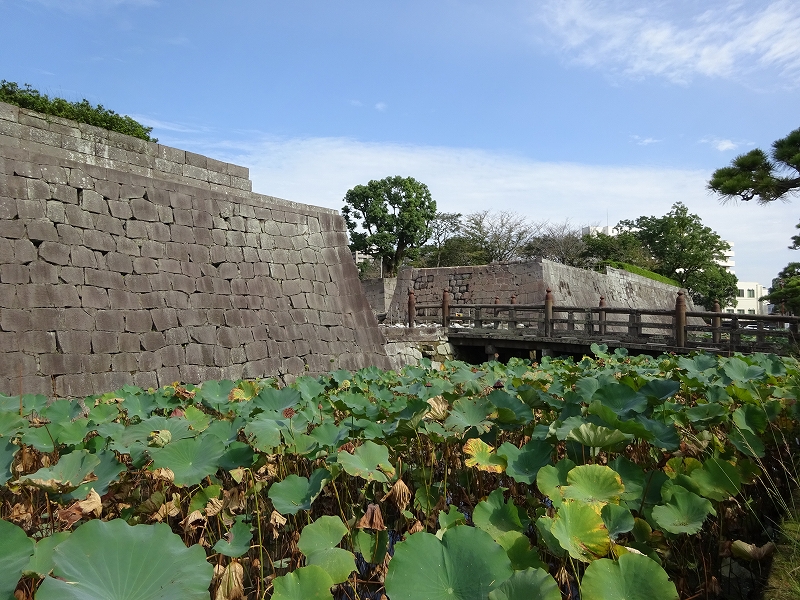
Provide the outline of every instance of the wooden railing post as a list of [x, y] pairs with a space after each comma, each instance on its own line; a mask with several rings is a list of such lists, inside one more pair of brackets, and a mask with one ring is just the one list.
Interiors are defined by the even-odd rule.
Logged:
[[551, 289], [547, 287], [546, 291], [544, 309], [544, 330], [545, 337], [552, 337], [553, 329], [553, 315], [554, 297]]
[[684, 292], [679, 290], [676, 300], [674, 320], [675, 336], [675, 342], [677, 347], [681, 348], [685, 347], [686, 341], [686, 304]]
[[[496, 305], [500, 303], [500, 299], [499, 296], [495, 296], [494, 299], [494, 304]], [[494, 326], [495, 330], [500, 328], [500, 324], [499, 320], [494, 322]], [[495, 308], [494, 311], [494, 315], [496, 318], [499, 314], [499, 309]]]
[[[508, 326], [509, 330], [514, 330], [517, 328], [516, 315], [516, 308], [509, 308], [509, 319]], [[515, 294], [511, 296], [510, 303], [512, 305], [517, 305], [517, 295]]]
[[600, 309], [599, 314], [599, 332], [602, 336], [606, 334], [606, 311], [601, 309], [603, 309], [606, 307], [606, 302], [605, 297], [601, 295], [600, 297], [599, 306]]
[[408, 288], [408, 328], [415, 328], [416, 308], [416, 301], [414, 292], [412, 288]]
[[[721, 341], [721, 325], [722, 321], [720, 316], [716, 316], [712, 318], [712, 340], [714, 344], [719, 344]], [[721, 307], [719, 301], [715, 299], [713, 306], [713, 312], [717, 313], [721, 313]]]
[[450, 297], [448, 289], [444, 289], [442, 297], [442, 327], [445, 328], [449, 327], [450, 315]]
[[474, 328], [480, 329], [483, 326], [482, 317], [481, 305], [476, 305], [474, 309]]

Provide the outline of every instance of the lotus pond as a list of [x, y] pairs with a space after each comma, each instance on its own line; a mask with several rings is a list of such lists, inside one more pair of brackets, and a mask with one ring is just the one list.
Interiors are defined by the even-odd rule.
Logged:
[[796, 451], [800, 367], [795, 359], [761, 354], [723, 358], [709, 355], [637, 357], [593, 345], [594, 357], [470, 365], [453, 361], [437, 369], [428, 363], [396, 373], [372, 369], [301, 378], [284, 387], [275, 380], [217, 381], [144, 390], [132, 387], [76, 401], [29, 395], [0, 398], [0, 600], [253, 599], [526, 600], [530, 599], [637, 600], [754, 597], [768, 566], [776, 526], [772, 519], [796, 485], [792, 460]]

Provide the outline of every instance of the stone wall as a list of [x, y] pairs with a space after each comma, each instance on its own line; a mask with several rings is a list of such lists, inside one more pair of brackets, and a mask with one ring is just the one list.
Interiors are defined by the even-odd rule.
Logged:
[[389, 358], [391, 368], [396, 371], [400, 371], [406, 365], [418, 365], [421, 359], [426, 358], [430, 359], [436, 363], [440, 363], [454, 358], [454, 350], [448, 339], [447, 331], [440, 327], [434, 326], [418, 327], [412, 328], [382, 325], [381, 329], [386, 339], [386, 351]]
[[364, 296], [350, 252], [344, 222], [337, 212], [251, 193], [247, 169], [183, 151], [32, 112], [0, 103], [0, 348], [0, 394], [33, 393], [74, 397], [109, 391], [130, 383], [150, 388], [178, 381], [197, 383], [211, 379], [284, 375], [288, 378], [340, 368], [353, 369], [369, 365], [388, 366], [382, 336]]
[[377, 278], [373, 279], [360, 280], [368, 302], [376, 315], [385, 315], [389, 310], [396, 287], [397, 282], [397, 278]]
[[[597, 306], [601, 295], [605, 296], [608, 307], [674, 309], [678, 288], [621, 270], [610, 268], [604, 273], [580, 269], [540, 259], [534, 261], [459, 267], [448, 267], [421, 269], [410, 268], [402, 269], [398, 275], [396, 288], [387, 318], [395, 322], [403, 322], [407, 313], [407, 295], [409, 287], [414, 289], [417, 304], [441, 303], [443, 290], [447, 289], [452, 295], [452, 305], [467, 303], [490, 304], [499, 298], [500, 303], [509, 303], [515, 293], [519, 304], [543, 304], [547, 287], [553, 291], [556, 306]], [[691, 300], [687, 298], [689, 311], [694, 309]]]

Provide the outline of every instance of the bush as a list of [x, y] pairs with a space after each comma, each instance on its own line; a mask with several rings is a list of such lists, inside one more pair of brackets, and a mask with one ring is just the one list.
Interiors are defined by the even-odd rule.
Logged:
[[38, 112], [68, 119], [128, 135], [152, 142], [159, 141], [150, 136], [153, 127], [147, 127], [128, 116], [123, 116], [105, 108], [101, 105], [94, 106], [85, 99], [79, 102], [70, 102], [62, 98], [51, 98], [26, 84], [22, 88], [16, 83], [3, 80], [0, 83], [0, 101]]

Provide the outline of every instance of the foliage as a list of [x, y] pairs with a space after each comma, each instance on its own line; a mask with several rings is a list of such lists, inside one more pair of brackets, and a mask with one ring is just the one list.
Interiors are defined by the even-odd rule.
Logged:
[[730, 249], [730, 245], [711, 229], [703, 225], [699, 216], [689, 213], [686, 206], [679, 202], [673, 205], [671, 211], [663, 217], [640, 217], [634, 220], [623, 220], [616, 226], [619, 230], [635, 236], [647, 250], [656, 263], [654, 271], [676, 281], [688, 289], [694, 301], [709, 308], [716, 298], [724, 306], [733, 302], [737, 291], [735, 275], [720, 269], [718, 263], [724, 260], [726, 251]]
[[623, 270], [669, 285], [680, 287], [680, 283], [677, 281], [632, 264], [612, 261], [608, 261], [605, 265], [615, 268]]
[[764, 204], [794, 195], [800, 187], [800, 128], [789, 133], [785, 138], [774, 141], [769, 155], [761, 149], [755, 149], [733, 159], [730, 166], [718, 169], [714, 172], [708, 184], [708, 188], [720, 195], [723, 201], [734, 200], [748, 201], [754, 199], [760, 204]]
[[393, 276], [406, 258], [413, 258], [431, 234], [431, 223], [436, 215], [436, 205], [427, 186], [410, 177], [395, 176], [369, 182], [365, 185], [357, 185], [346, 193], [342, 213], [350, 234], [351, 250], [365, 252], [383, 261], [385, 275]]
[[619, 263], [635, 265], [641, 268], [652, 271], [656, 264], [655, 260], [649, 253], [637, 236], [631, 231], [620, 231], [615, 235], [611, 235], [601, 232], [594, 233], [583, 236], [584, 249], [583, 258], [588, 263]]
[[523, 248], [521, 252], [522, 256], [527, 259], [534, 258], [541, 258], [570, 266], [581, 267], [585, 265], [586, 241], [579, 228], [573, 227], [567, 219], [562, 223], [545, 223], [539, 226], [539, 230]]
[[522, 256], [522, 250], [531, 240], [539, 227], [529, 222], [526, 218], [513, 212], [503, 211], [495, 213], [488, 210], [484, 210], [466, 216], [463, 227], [463, 237], [480, 250], [475, 264], [487, 264], [493, 262], [503, 262], [518, 259]]
[[144, 390], [130, 386], [77, 403], [34, 396], [0, 397], [0, 441], [10, 459], [0, 462], [5, 479], [0, 492], [0, 594], [42, 598], [107, 598], [116, 578], [125, 589], [160, 585], [174, 598], [208, 597], [209, 581], [213, 599], [388, 598], [488, 598], [492, 600], [570, 596], [579, 585], [583, 599], [637, 597], [668, 600], [712, 595], [708, 582], [722, 577], [717, 550], [733, 543], [737, 549], [757, 542], [740, 527], [748, 513], [764, 516], [781, 492], [775, 482], [793, 480], [793, 471], [784, 472], [797, 432], [800, 365], [795, 359], [766, 355], [720, 357], [707, 355], [636, 357], [595, 345], [595, 357], [470, 365], [454, 360], [434, 369], [430, 362], [395, 373], [372, 368], [301, 378], [281, 389], [273, 379], [218, 382]]
[[790, 313], [795, 315], [800, 314], [800, 263], [796, 262], [791, 262], [779, 273], [777, 278], [773, 279], [768, 295], [764, 296], [759, 300], [766, 300], [775, 305], [778, 312]]
[[[446, 249], [447, 243], [458, 237], [462, 226], [460, 213], [445, 213], [437, 212], [430, 224], [431, 233], [429, 239], [430, 243], [422, 248], [419, 263], [425, 267], [456, 266], [449, 264], [444, 264], [443, 260], [448, 263], [453, 260], [447, 256], [453, 249]], [[459, 264], [469, 264], [467, 261]]]
[[159, 141], [151, 137], [152, 127], [147, 127], [126, 115], [120, 115], [100, 105], [94, 106], [85, 99], [78, 102], [70, 102], [59, 97], [50, 98], [47, 94], [43, 94], [26, 83], [22, 88], [16, 83], [3, 80], [0, 83], [0, 101], [45, 114], [68, 119], [139, 138], [148, 141], [155, 142]]

